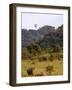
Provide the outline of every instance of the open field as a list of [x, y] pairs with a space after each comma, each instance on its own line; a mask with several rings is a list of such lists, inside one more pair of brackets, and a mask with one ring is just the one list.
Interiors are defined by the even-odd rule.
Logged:
[[[30, 60], [32, 59], [22, 60], [21, 65], [21, 73], [22, 77], [31, 76], [44, 76], [57, 75], [63, 75], [63, 58], [61, 57], [62, 55], [62, 53], [57, 53], [59, 54], [55, 53], [54, 52], [53, 56], [48, 54], [42, 55], [38, 57], [37, 55], [34, 59]], [[33, 71], [32, 75], [28, 75], [27, 70], [27, 68], [32, 68], [32, 73]]]

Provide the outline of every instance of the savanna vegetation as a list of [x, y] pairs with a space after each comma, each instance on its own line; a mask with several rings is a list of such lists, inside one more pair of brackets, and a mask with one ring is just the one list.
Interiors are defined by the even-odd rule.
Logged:
[[[44, 38], [38, 39], [35, 40], [35, 36], [32, 41], [31, 43], [31, 40], [27, 42], [27, 40], [29, 40], [28, 36], [27, 35], [26, 41], [25, 41], [23, 37], [22, 36], [22, 58], [21, 69], [22, 77], [31, 76], [44, 76], [59, 75], [63, 75], [63, 25], [61, 26], [56, 30], [50, 31], [52, 32], [47, 33], [42, 37]], [[30, 35], [32, 38], [31, 34]], [[25, 42], [25, 45], [24, 43]]]

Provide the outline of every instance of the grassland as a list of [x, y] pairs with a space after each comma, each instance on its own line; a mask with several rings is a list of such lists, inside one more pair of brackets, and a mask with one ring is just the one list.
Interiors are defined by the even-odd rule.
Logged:
[[[33, 57], [31, 60], [31, 58], [29, 59], [22, 60], [21, 65], [21, 73], [22, 77], [33, 76], [50, 76], [59, 75], [63, 75], [63, 60], [62, 53], [50, 53], [52, 54], [46, 53], [48, 54], [45, 54]], [[32, 68], [33, 70], [33, 75], [28, 75], [27, 70], [27, 68]]]

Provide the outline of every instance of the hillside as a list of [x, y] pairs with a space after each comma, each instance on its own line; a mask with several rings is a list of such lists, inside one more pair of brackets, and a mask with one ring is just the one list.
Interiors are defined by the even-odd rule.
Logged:
[[45, 49], [47, 49], [47, 48], [51, 50], [52, 51], [57, 51], [54, 49], [58, 49], [62, 50], [63, 48], [63, 26], [59, 26], [61, 27], [57, 27], [59, 28], [53, 31], [54, 32], [50, 32], [46, 34], [45, 34], [44, 38], [37, 43], [41, 46], [39, 47], [41, 47]]
[[45, 35], [51, 32], [54, 32], [55, 30], [55, 28], [51, 26], [46, 26], [48, 25], [44, 26], [40, 28], [37, 30], [29, 29], [31, 30], [23, 29], [22, 30], [22, 36], [21, 34], [22, 38], [22, 47], [25, 47], [30, 45], [31, 44], [43, 39]]

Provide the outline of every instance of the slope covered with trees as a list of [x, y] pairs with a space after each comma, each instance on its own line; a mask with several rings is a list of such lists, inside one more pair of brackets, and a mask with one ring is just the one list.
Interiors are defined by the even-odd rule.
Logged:
[[25, 57], [26, 53], [28, 58], [28, 55], [32, 56], [33, 53], [33, 56], [43, 52], [58, 52], [63, 51], [63, 25], [59, 27], [55, 30], [55, 28], [50, 26], [45, 26], [37, 30], [32, 30], [26, 31], [28, 30], [22, 30], [22, 57]]

